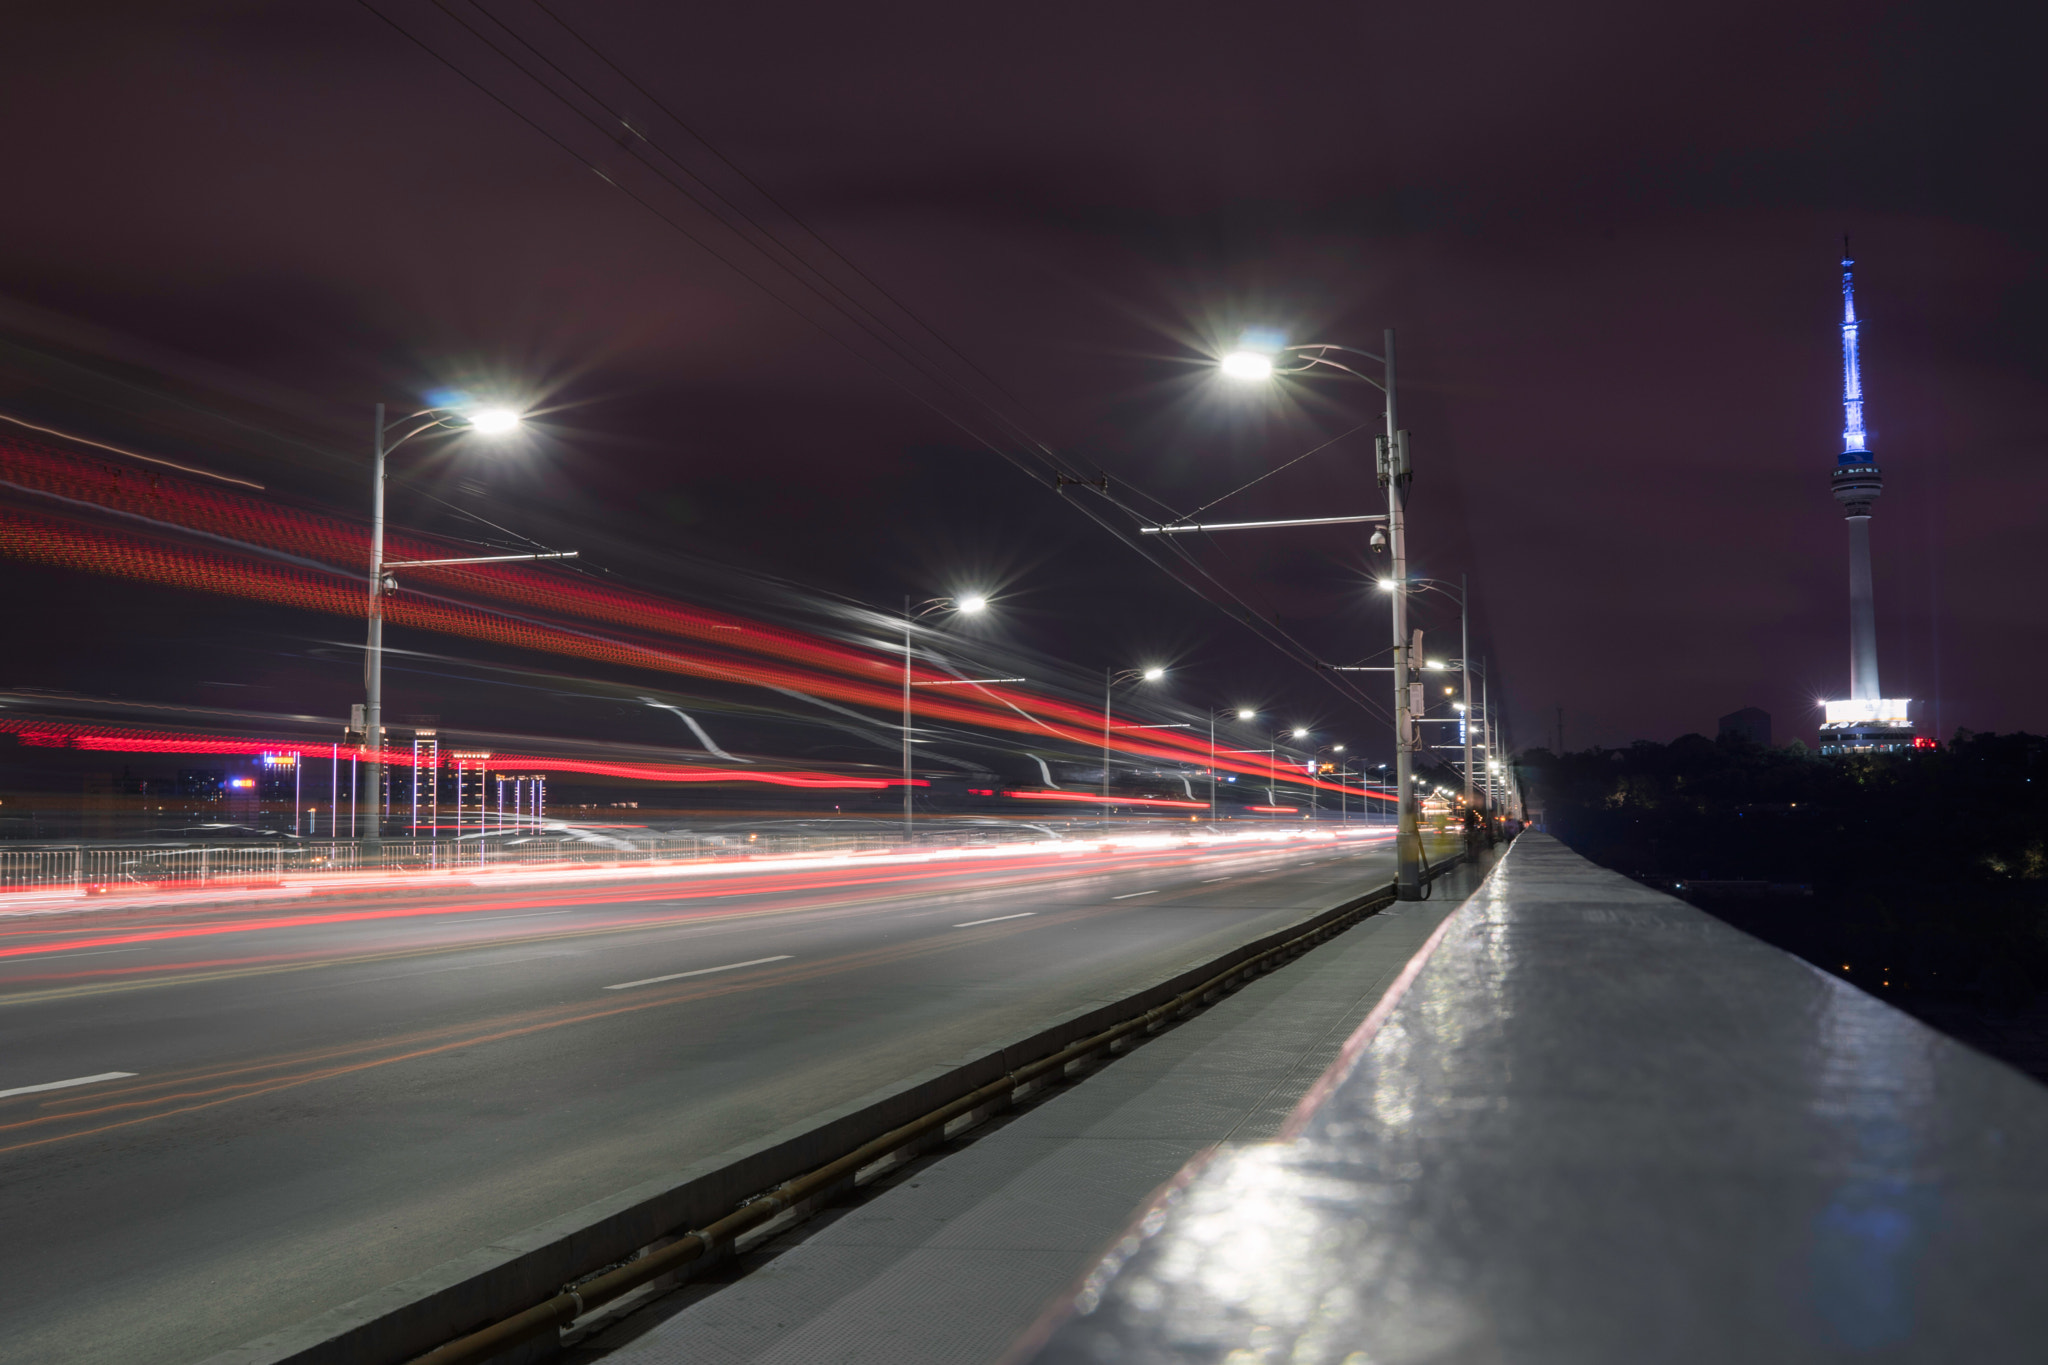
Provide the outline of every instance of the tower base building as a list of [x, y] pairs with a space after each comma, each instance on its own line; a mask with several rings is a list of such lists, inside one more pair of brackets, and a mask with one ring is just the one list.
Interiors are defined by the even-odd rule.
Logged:
[[1825, 702], [1825, 718], [1820, 729], [1820, 752], [1831, 755], [1896, 751], [1920, 747], [1910, 717], [1910, 699], [1880, 699], [1870, 700], [1843, 700]]

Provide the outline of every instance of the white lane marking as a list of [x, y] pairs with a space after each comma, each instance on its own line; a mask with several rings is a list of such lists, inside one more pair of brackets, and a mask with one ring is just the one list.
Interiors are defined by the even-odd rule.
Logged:
[[952, 927], [970, 927], [1024, 917], [1030, 917], [1039, 912], [1021, 912], [1013, 914], [968, 922], [953, 925]]
[[1112, 899], [1124, 899], [1153, 894], [1156, 894], [1158, 889], [1129, 893], [1112, 897]]
[[617, 990], [722, 972], [789, 959], [794, 955], [777, 955], [768, 957], [690, 971], [676, 973], [606, 986], [605, 990]]
[[116, 1071], [77, 1078], [0, 1090], [0, 1098], [61, 1089], [134, 1076], [138, 1073]]
[[1204, 879], [1203, 884], [1209, 884], [1231, 879], [1229, 876]]

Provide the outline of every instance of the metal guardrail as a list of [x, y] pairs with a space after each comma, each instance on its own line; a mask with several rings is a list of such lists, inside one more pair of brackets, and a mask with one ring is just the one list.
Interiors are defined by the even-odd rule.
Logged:
[[[1163, 1002], [1003, 1075], [853, 1149], [840, 1157], [758, 1195], [702, 1229], [689, 1230], [620, 1264], [600, 1267], [542, 1303], [413, 1358], [411, 1365], [481, 1365], [537, 1338], [561, 1331], [590, 1313], [733, 1246], [740, 1237], [794, 1212], [800, 1219], [856, 1185], [860, 1173], [900, 1155], [922, 1151], [1013, 1103], [1020, 1091], [1062, 1075], [1066, 1069], [1213, 1000], [1233, 986], [1278, 967], [1396, 901], [1391, 884], [1326, 914], [1305, 932], [1235, 962]], [[1468, 855], [1456, 854], [1430, 869], [1433, 878], [1467, 861]]]

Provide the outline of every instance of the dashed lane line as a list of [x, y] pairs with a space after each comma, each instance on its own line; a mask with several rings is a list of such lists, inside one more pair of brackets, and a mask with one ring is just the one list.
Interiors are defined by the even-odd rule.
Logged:
[[623, 983], [605, 986], [604, 990], [620, 990], [657, 983], [712, 974], [791, 959], [793, 955], [785, 954], [712, 967], [670, 974]]
[[115, 1071], [88, 1076], [0, 1090], [0, 1098], [33, 1093], [44, 1092], [131, 1077], [138, 1073]]

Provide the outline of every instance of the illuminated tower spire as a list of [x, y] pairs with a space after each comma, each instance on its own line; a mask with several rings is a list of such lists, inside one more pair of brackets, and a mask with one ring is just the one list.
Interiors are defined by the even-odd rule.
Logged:
[[1880, 470], [1867, 447], [1864, 420], [1864, 394], [1860, 376], [1859, 329], [1854, 300], [1853, 264], [1845, 237], [1842, 264], [1844, 312], [1841, 326], [1844, 418], [1843, 447], [1831, 478], [1832, 494], [1842, 504], [1850, 530], [1851, 666], [1851, 700], [1871, 702], [1882, 697], [1878, 674], [1869, 532], [1871, 508], [1884, 489]]
[[1859, 326], [1855, 310], [1853, 274], [1853, 260], [1847, 255], [1848, 241], [1845, 237], [1842, 282], [1844, 312], [1841, 333], [1844, 379], [1844, 417], [1843, 450], [1839, 463], [1848, 464], [1867, 457], [1858, 339]]
[[1845, 237], [1842, 262], [1843, 318], [1841, 325], [1844, 421], [1842, 449], [1831, 477], [1832, 494], [1842, 505], [1849, 526], [1851, 633], [1849, 697], [1825, 703], [1826, 719], [1822, 727], [1822, 753], [1838, 754], [1908, 749], [1917, 744], [1910, 719], [1911, 700], [1883, 697], [1878, 674], [1870, 537], [1871, 509], [1883, 490], [1882, 474], [1867, 446], [1859, 350], [1859, 326], [1854, 299], [1853, 264]]

